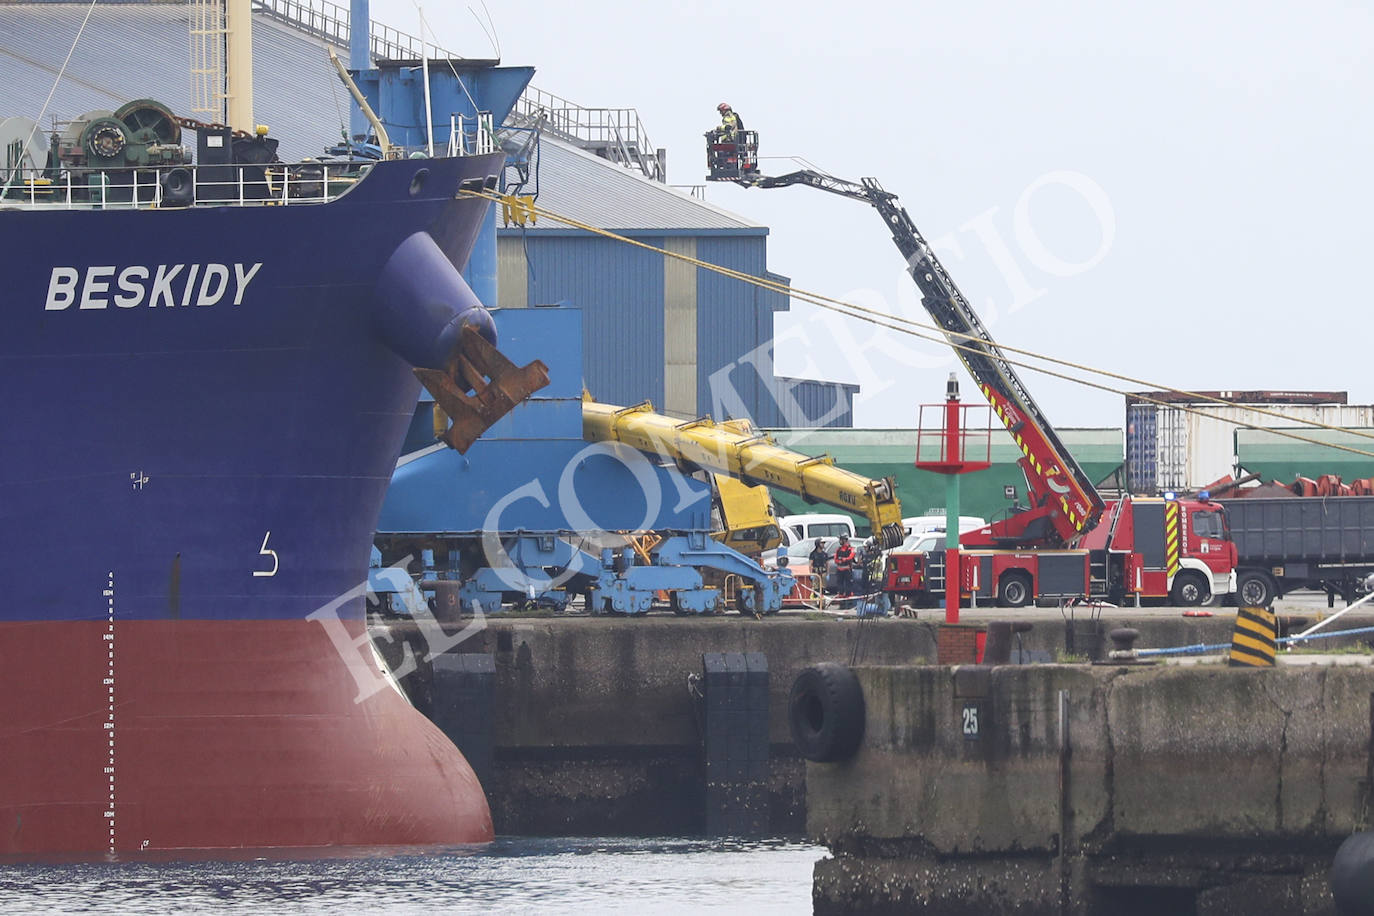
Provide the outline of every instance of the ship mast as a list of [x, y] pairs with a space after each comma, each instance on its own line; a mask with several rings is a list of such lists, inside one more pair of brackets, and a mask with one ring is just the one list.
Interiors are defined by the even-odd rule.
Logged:
[[226, 60], [225, 89], [227, 104], [227, 123], [230, 127], [252, 134], [255, 128], [253, 117], [253, 88], [252, 19], [251, 0], [226, 0]]

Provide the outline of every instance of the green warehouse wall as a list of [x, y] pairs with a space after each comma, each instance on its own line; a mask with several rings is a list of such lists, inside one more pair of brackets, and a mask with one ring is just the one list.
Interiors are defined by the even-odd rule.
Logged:
[[[829, 454], [839, 466], [870, 478], [895, 477], [904, 517], [924, 515], [931, 509], [942, 510], [945, 504], [945, 480], [941, 475], [915, 469], [916, 431], [911, 429], [786, 429], [769, 431], [780, 446], [810, 456]], [[1004, 486], [1013, 485], [1023, 501], [1025, 497], [1025, 480], [1016, 462], [1022, 454], [1004, 430], [993, 430], [990, 450], [992, 466], [985, 470], [964, 475], [961, 481], [961, 515], [982, 516], [990, 521], [1005, 516], [1011, 504], [1004, 498]], [[1121, 429], [1066, 429], [1057, 431], [1064, 445], [1080, 463], [1089, 479], [1097, 483], [1112, 474], [1123, 463], [1124, 449]], [[790, 514], [839, 511], [829, 506], [808, 504], [799, 497], [773, 490], [774, 499]], [[866, 529], [866, 520], [856, 517], [856, 525]]]
[[[1237, 429], [1235, 433], [1237, 463], [1244, 473], [1259, 473], [1264, 482], [1292, 483], [1297, 476], [1316, 478], [1324, 474], [1337, 474], [1348, 484], [1352, 480], [1374, 476], [1374, 456], [1359, 453], [1374, 453], [1374, 429], [1330, 430], [1303, 427], [1282, 430]], [[1282, 433], [1290, 433], [1316, 442], [1295, 439]]]

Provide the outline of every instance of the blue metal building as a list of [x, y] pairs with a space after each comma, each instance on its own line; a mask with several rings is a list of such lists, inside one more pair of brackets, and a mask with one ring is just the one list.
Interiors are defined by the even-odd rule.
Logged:
[[[788, 296], [578, 228], [541, 218], [536, 224], [498, 229], [499, 304], [504, 308], [520, 308], [539, 303], [566, 302], [583, 310], [584, 371], [588, 390], [599, 400], [624, 404], [650, 399], [660, 411], [675, 416], [749, 417], [759, 426], [850, 426], [855, 385], [775, 377], [773, 366], [774, 315], [788, 308]], [[537, 149], [537, 179], [531, 179], [539, 207], [647, 245], [785, 285], [789, 279], [767, 270], [767, 228], [586, 150], [573, 139], [546, 130]]]

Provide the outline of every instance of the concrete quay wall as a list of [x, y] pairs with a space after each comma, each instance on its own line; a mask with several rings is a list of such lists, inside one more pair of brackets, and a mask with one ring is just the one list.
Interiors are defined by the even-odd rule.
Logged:
[[701, 674], [703, 652], [757, 652], [767, 657], [769, 678], [768, 771], [757, 791], [735, 803], [755, 807], [756, 833], [797, 835], [804, 831], [804, 764], [792, 747], [786, 716], [788, 693], [798, 671], [820, 661], [846, 661], [858, 656], [894, 665], [929, 658], [930, 641], [927, 630], [897, 621], [874, 621], [861, 629], [829, 621], [724, 619], [595, 619], [499, 621], [491, 625], [483, 645], [496, 659], [496, 697], [493, 736], [497, 761], [486, 787], [498, 831], [542, 835], [684, 834], [706, 832], [708, 806], [702, 704], [688, 677]]
[[806, 765], [808, 832], [833, 851], [815, 870], [816, 912], [905, 912], [922, 905], [942, 913], [1331, 913], [1324, 875], [1339, 842], [1368, 823], [1374, 671], [1366, 667], [1316, 667], [1246, 670], [1207, 665], [1184, 668], [1039, 665], [996, 667], [859, 667], [865, 702], [865, 732], [858, 754], [846, 763]]
[[[708, 804], [753, 807], [752, 834], [800, 836], [805, 830], [804, 763], [792, 745], [787, 718], [788, 693], [799, 670], [822, 661], [910, 664], [934, 660], [935, 642], [930, 624], [907, 620], [835, 621], [786, 616], [761, 620], [737, 617], [690, 619], [654, 616], [646, 618], [488, 618], [482, 628], [448, 652], [485, 654], [494, 660], [490, 721], [491, 765], [483, 780], [498, 833], [525, 835], [679, 835], [706, 832]], [[703, 652], [764, 653], [768, 662], [767, 770], [743, 797], [708, 798], [702, 698], [688, 677], [703, 674]], [[424, 630], [411, 622], [393, 621], [372, 629], [375, 643], [391, 665], [399, 665], [408, 650], [416, 660], [415, 670], [400, 680], [415, 706], [434, 720], [452, 700], [437, 696]]]

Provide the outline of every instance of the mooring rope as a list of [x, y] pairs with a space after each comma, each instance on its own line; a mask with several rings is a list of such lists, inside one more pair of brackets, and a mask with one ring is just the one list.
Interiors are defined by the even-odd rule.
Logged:
[[[1135, 650], [1136, 657], [1152, 657], [1178, 655], [1201, 654], [1230, 650], [1230, 643], [1222, 644], [1198, 644], [1180, 647]], [[1284, 637], [1277, 640], [1277, 645], [1299, 644], [1314, 640], [1374, 633], [1374, 626], [1335, 631], [1299, 637], [1294, 636]]]
[[[753, 275], [665, 249], [586, 223], [536, 204], [527, 207], [533, 213], [582, 231], [683, 262], [755, 286], [789, 296], [848, 317], [924, 340], [953, 347], [956, 351], [987, 355], [984, 345], [990, 345], [1005, 362], [1045, 375], [1118, 395], [1132, 394], [1137, 400], [1213, 419], [1226, 419], [1196, 407], [1157, 399], [1024, 361], [1007, 358], [1004, 353], [1015, 353], [1067, 368], [1158, 390], [1219, 406], [1231, 406], [1231, 402], [1203, 394], [1156, 383], [1027, 349], [986, 341], [976, 335], [946, 329]], [[1374, 433], [1290, 415], [1269, 408], [1246, 405], [1249, 410], [1291, 423], [1328, 431], [1344, 432], [1359, 438], [1374, 439]], [[1374, 452], [1319, 440], [1286, 430], [1269, 427], [1269, 432], [1282, 437], [1374, 458]], [[503, 202], [501, 195], [490, 191], [459, 191], [459, 197], [477, 197], [497, 203]]]

